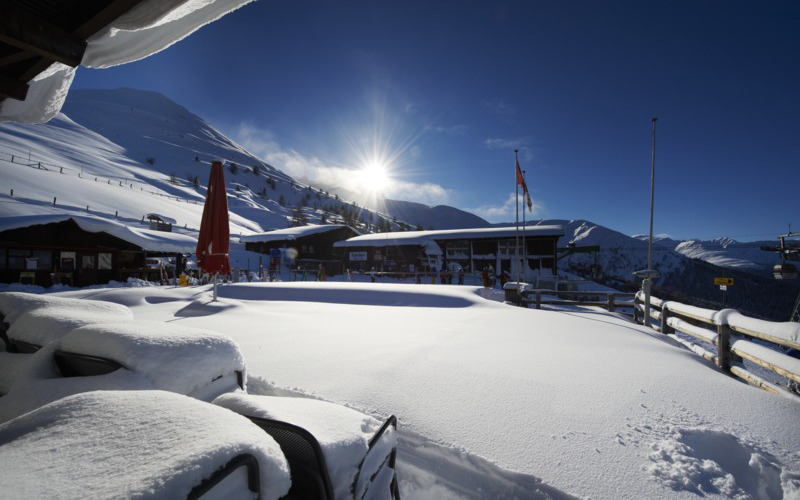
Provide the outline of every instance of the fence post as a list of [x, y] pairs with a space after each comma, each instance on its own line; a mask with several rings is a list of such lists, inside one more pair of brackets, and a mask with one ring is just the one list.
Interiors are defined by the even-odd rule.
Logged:
[[541, 291], [537, 290], [536, 291], [536, 309], [541, 309]]
[[718, 365], [723, 372], [730, 373], [730, 342], [731, 328], [726, 324], [721, 324], [717, 326], [718, 340], [717, 344], [718, 356]]
[[674, 330], [668, 326], [668, 320], [671, 315], [668, 306], [668, 302], [663, 302], [661, 312], [661, 319], [660, 332], [664, 334], [669, 334], [674, 333]]
[[607, 307], [609, 312], [615, 312], [615, 296], [612, 292], [607, 295]]

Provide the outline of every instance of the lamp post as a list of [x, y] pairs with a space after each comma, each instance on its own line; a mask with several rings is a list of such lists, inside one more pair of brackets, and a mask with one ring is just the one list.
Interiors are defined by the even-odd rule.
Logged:
[[659, 277], [658, 271], [654, 270], [652, 264], [653, 224], [654, 200], [655, 155], [656, 131], [656, 124], [657, 118], [652, 118], [652, 145], [651, 168], [651, 187], [650, 210], [650, 218], [648, 248], [648, 265], [646, 270], [636, 271], [634, 274], [638, 277], [643, 278], [642, 285], [642, 290], [645, 296], [644, 313], [643, 321], [645, 326], [651, 326], [650, 307], [650, 297], [652, 284], [652, 280]]

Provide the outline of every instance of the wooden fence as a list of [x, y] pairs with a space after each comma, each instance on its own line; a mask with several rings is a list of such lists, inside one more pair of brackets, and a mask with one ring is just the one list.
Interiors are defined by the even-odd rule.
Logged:
[[[696, 353], [713, 362], [724, 372], [739, 377], [756, 386], [775, 394], [796, 396], [800, 382], [800, 360], [780, 351], [792, 349], [800, 351], [800, 323], [793, 322], [777, 323], [747, 317], [732, 309], [726, 309], [719, 311], [700, 308], [651, 296], [650, 305], [651, 326], [654, 330], [670, 335]], [[746, 369], [743, 359], [786, 378], [786, 387], [771, 382]], [[644, 313], [644, 295], [640, 291], [635, 297], [634, 320], [643, 325]], [[684, 338], [674, 335], [676, 331], [715, 347], [713, 351]]]
[[[572, 291], [541, 289], [534, 289], [522, 291], [522, 306], [533, 306], [538, 310], [543, 305], [580, 306], [592, 306], [604, 308], [610, 312], [619, 312], [633, 316], [635, 307], [634, 298], [636, 294], [632, 293], [589, 291]], [[571, 300], [560, 298], [562, 297], [577, 297]]]

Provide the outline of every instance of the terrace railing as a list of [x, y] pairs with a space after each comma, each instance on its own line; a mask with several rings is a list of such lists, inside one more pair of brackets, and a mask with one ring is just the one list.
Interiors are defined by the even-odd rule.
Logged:
[[[696, 353], [713, 362], [724, 372], [739, 377], [756, 386], [773, 393], [781, 395], [797, 396], [800, 382], [800, 360], [785, 353], [790, 350], [800, 351], [800, 323], [793, 322], [777, 323], [748, 317], [733, 309], [726, 309], [719, 311], [696, 307], [672, 301], [667, 301], [651, 296], [650, 305], [651, 327], [655, 330], [671, 336]], [[744, 360], [779, 375], [778, 379], [785, 381], [784, 385], [773, 383], [747, 369]], [[634, 321], [643, 325], [644, 313], [644, 295], [640, 291], [635, 297]], [[682, 333], [691, 339], [680, 337], [675, 332]], [[695, 343], [694, 339], [701, 341], [706, 346]]]
[[522, 291], [522, 305], [528, 307], [532, 306], [539, 310], [542, 305], [561, 306], [591, 306], [603, 308], [611, 312], [617, 312], [633, 316], [634, 312], [634, 298], [636, 294], [632, 293], [593, 291], [574, 291], [543, 289], [533, 289]]

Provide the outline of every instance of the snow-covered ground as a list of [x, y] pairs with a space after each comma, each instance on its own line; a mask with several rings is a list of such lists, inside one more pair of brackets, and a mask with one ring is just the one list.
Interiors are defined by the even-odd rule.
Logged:
[[88, 289], [63, 292], [62, 296], [115, 302], [130, 307], [136, 319], [192, 326], [227, 334], [237, 342], [247, 363], [249, 392], [267, 394], [299, 393], [349, 406], [382, 418], [395, 413], [400, 419], [399, 471], [402, 498], [420, 499], [547, 498], [800, 498], [800, 402], [772, 395], [721, 374], [709, 363], [660, 335], [606, 312], [527, 310], [484, 298], [484, 290], [478, 287], [356, 283], [283, 283], [220, 285], [219, 302], [211, 303], [210, 287], [167, 288], [155, 287]]

